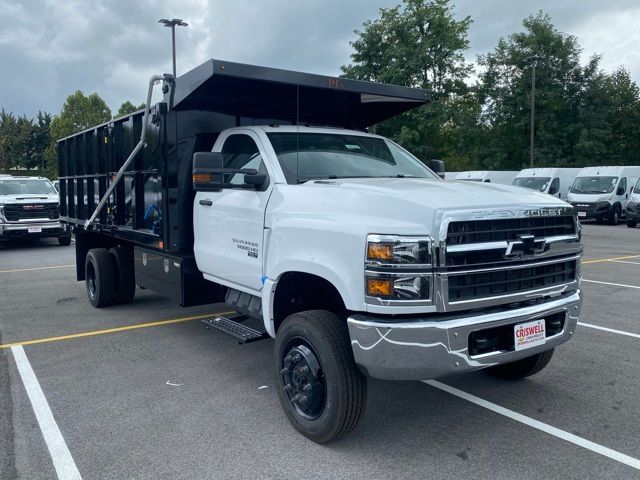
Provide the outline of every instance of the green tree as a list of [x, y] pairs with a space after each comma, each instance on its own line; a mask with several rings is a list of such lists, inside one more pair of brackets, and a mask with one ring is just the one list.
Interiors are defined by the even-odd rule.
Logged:
[[581, 49], [576, 37], [557, 31], [548, 15], [540, 12], [523, 20], [524, 30], [501, 39], [494, 50], [478, 58], [483, 71], [477, 86], [478, 98], [482, 105], [481, 127], [478, 131], [477, 149], [473, 155], [477, 168], [519, 169], [529, 165], [531, 81], [531, 56], [540, 57], [536, 69], [535, 166], [579, 166], [616, 163], [637, 162], [633, 154], [638, 149], [637, 123], [640, 115], [638, 89], [624, 69], [608, 75], [599, 68], [600, 57], [594, 56], [584, 66], [580, 62]]
[[51, 129], [51, 142], [44, 152], [45, 161], [47, 165], [47, 175], [51, 178], [57, 177], [56, 141], [60, 139], [94, 126], [111, 120], [111, 111], [102, 98], [96, 93], [87, 96], [82, 92], [78, 90], [73, 94], [68, 96], [64, 104], [61, 114], [53, 118], [50, 125]]
[[14, 153], [16, 149], [16, 140], [19, 130], [16, 119], [14, 115], [2, 109], [0, 112], [0, 172], [9, 173], [10, 169], [15, 167]]
[[125, 116], [145, 108], [145, 102], [138, 106], [135, 106], [132, 102], [128, 101], [123, 102], [119, 109], [114, 118]]
[[465, 81], [472, 69], [464, 60], [464, 52], [469, 46], [467, 35], [471, 20], [469, 16], [457, 21], [450, 0], [403, 0], [403, 5], [380, 9], [380, 18], [365, 22], [362, 30], [356, 30], [357, 39], [350, 43], [354, 51], [351, 55], [352, 64], [342, 66], [343, 77], [424, 88], [432, 92], [434, 100], [426, 106], [377, 125], [377, 131], [396, 140], [423, 160], [438, 157], [453, 159], [457, 157], [456, 147], [449, 142], [452, 132], [458, 131], [457, 121], [461, 121], [468, 126], [469, 122], [475, 125], [479, 108]]

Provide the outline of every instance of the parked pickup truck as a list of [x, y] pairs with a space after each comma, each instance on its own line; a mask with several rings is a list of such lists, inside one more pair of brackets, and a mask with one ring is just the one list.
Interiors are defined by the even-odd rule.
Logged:
[[52, 237], [58, 239], [60, 246], [69, 246], [71, 241], [71, 234], [66, 224], [61, 223], [59, 216], [59, 198], [57, 192], [49, 180], [43, 177], [16, 177], [8, 175], [0, 175], [0, 242], [15, 239]]
[[581, 244], [580, 225], [571, 206], [551, 196], [506, 185], [442, 181], [442, 163], [430, 161], [433, 171], [392, 140], [367, 132], [368, 127], [430, 101], [427, 91], [211, 60], [180, 77], [151, 77], [146, 105], [150, 105], [153, 84], [163, 82], [164, 101], [141, 111], [58, 141], [62, 218], [75, 226], [77, 278], [85, 281], [90, 302], [96, 307], [132, 302], [137, 284], [189, 306], [224, 301], [239, 313], [234, 317], [211, 316], [203, 322], [247, 342], [274, 337], [273, 364], [278, 397], [293, 427], [317, 443], [328, 442], [354, 429], [366, 404], [367, 377], [394, 380], [430, 379], [482, 369], [509, 380], [535, 374], [548, 364], [555, 348], [572, 338], [581, 308], [580, 273]]

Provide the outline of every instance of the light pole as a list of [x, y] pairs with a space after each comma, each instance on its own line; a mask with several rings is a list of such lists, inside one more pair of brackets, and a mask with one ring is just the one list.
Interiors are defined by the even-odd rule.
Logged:
[[170, 27], [172, 34], [172, 51], [173, 69], [173, 73], [174, 79], [176, 76], [176, 60], [175, 37], [175, 26], [188, 26], [188, 24], [181, 19], [175, 18], [171, 20], [165, 19], [161, 19], [157, 22], [164, 24], [165, 27]]
[[531, 89], [531, 112], [530, 135], [530, 168], [534, 168], [535, 150], [534, 142], [535, 120], [535, 94], [536, 66], [538, 61], [543, 58], [539, 56], [532, 56], [527, 59], [531, 62], [532, 66]]

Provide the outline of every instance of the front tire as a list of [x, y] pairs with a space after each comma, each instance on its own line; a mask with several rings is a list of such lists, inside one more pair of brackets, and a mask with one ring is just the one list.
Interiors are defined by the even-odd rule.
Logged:
[[497, 377], [507, 380], [519, 380], [535, 374], [539, 372], [547, 366], [553, 355], [555, 349], [552, 349], [512, 362], [488, 368], [487, 372]]
[[71, 243], [71, 237], [69, 234], [68, 236], [58, 237], [58, 240], [59, 246], [69, 246]]
[[619, 207], [614, 207], [612, 212], [609, 217], [609, 222], [607, 222], [611, 225], [619, 225], [620, 211]]
[[355, 364], [345, 321], [329, 311], [315, 310], [292, 314], [284, 320], [277, 333], [274, 349], [278, 396], [288, 418], [296, 430], [316, 443], [327, 443], [353, 430], [362, 416], [366, 403], [367, 386], [365, 378]]
[[89, 250], [86, 257], [85, 266], [85, 278], [87, 293], [91, 304], [96, 308], [106, 307], [112, 304], [114, 297], [114, 291], [115, 285], [112, 261], [108, 251], [103, 248], [98, 248]]
[[635, 228], [637, 225], [637, 221], [626, 220], [626, 225], [630, 228]]

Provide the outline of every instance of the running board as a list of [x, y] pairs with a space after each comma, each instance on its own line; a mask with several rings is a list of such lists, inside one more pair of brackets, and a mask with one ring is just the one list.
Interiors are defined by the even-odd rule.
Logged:
[[243, 314], [229, 318], [218, 316], [206, 318], [201, 320], [202, 323], [209, 327], [217, 329], [238, 339], [238, 344], [245, 344], [269, 338], [268, 333], [259, 331], [239, 323], [247, 319]]

